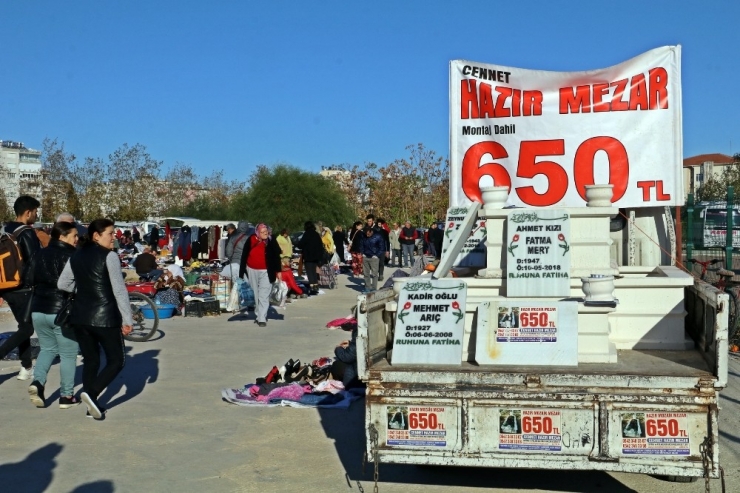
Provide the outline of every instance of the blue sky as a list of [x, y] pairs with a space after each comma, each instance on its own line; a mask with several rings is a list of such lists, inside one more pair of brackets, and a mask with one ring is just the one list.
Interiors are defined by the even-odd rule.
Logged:
[[79, 157], [105, 157], [124, 143], [146, 145], [153, 158], [163, 161], [166, 168], [177, 162], [191, 164], [202, 176], [222, 168], [230, 179], [246, 179], [258, 164], [288, 163], [312, 171], [331, 164], [387, 163], [407, 155], [406, 146], [420, 143], [444, 156], [448, 156], [448, 62], [461, 59], [532, 69], [575, 71], [609, 67], [657, 46], [682, 44], [684, 157], [711, 152], [740, 153], [740, 38], [737, 34], [740, 2], [728, 1], [540, 1], [527, 2], [359, 1], [165, 1], [133, 2], [59, 1], [2, 2], [0, 139], [22, 141], [29, 147], [40, 148], [44, 137], [56, 138]]

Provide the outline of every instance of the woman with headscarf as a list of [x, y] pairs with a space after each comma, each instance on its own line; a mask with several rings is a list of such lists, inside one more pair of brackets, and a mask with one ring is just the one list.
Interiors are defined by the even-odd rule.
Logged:
[[317, 231], [313, 222], [307, 221], [304, 225], [304, 233], [301, 239], [296, 246], [302, 250], [304, 267], [307, 275], [310, 287], [310, 294], [314, 295], [318, 293], [318, 268], [322, 260], [324, 252], [324, 245], [321, 237]]
[[[76, 251], [64, 267], [57, 284], [60, 290], [76, 293], [69, 319], [83, 355], [83, 391], [80, 396], [87, 407], [88, 415], [97, 420], [105, 420], [105, 410], [98, 402], [98, 397], [124, 367], [125, 357], [123, 336], [132, 332], [133, 321], [128, 294], [123, 278], [119, 257], [113, 249], [115, 236], [113, 222], [107, 219], [96, 219], [89, 224], [84, 245]], [[99, 374], [101, 346], [107, 363]]]
[[245, 273], [255, 295], [256, 306], [255, 307], [256, 321], [260, 327], [265, 327], [269, 304], [269, 300], [272, 284], [278, 279], [282, 279], [280, 253], [280, 248], [277, 242], [270, 237], [268, 226], [261, 222], [255, 229], [255, 233], [248, 238], [244, 246], [240, 263], [239, 277], [243, 278]]

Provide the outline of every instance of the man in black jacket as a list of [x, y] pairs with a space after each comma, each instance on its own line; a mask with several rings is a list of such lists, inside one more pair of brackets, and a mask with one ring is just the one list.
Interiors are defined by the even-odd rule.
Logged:
[[154, 253], [158, 252], [159, 245], [160, 231], [157, 225], [155, 224], [150, 232], [150, 236], [149, 245]]
[[24, 195], [17, 198], [14, 204], [14, 211], [16, 215], [16, 220], [7, 223], [4, 228], [5, 232], [13, 234], [16, 238], [23, 260], [23, 270], [21, 274], [21, 285], [17, 288], [0, 294], [6, 300], [18, 324], [18, 330], [0, 346], [0, 360], [6, 357], [13, 349], [18, 348], [22, 367], [17, 377], [20, 380], [27, 380], [33, 377], [32, 357], [30, 342], [30, 338], [34, 331], [31, 315], [32, 290], [25, 282], [27, 270], [35, 253], [42, 247], [32, 226], [37, 220], [37, 210], [41, 203], [33, 197]]

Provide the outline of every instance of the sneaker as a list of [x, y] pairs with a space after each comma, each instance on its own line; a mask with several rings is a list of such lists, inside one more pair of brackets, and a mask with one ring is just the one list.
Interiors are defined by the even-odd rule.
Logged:
[[32, 366], [29, 370], [23, 367], [22, 366], [17, 376], [18, 381], [19, 380], [28, 380], [32, 378], [33, 376], [33, 368]]
[[384, 279], [384, 278], [382, 275], [378, 277], [379, 282], [380, 281], [383, 281]]
[[300, 298], [304, 299], [308, 297], [308, 295], [304, 293], [305, 294], [301, 294], [300, 297]]
[[62, 396], [59, 400], [59, 409], [67, 409], [76, 406], [80, 404], [80, 400], [73, 396], [68, 397]]
[[39, 408], [45, 408], [44, 391], [44, 387], [41, 383], [37, 381], [33, 381], [28, 390], [30, 400], [32, 404]]
[[258, 326], [261, 327], [266, 327], [267, 325], [267, 323], [265, 322], [258, 322]]
[[87, 411], [88, 415], [98, 420], [104, 419], [104, 411], [98, 405], [96, 399], [92, 398], [88, 393], [82, 391], [81, 396], [81, 400], [85, 403], [87, 407]]
[[91, 414], [89, 410], [86, 413], [86, 417], [99, 421], [105, 420], [106, 416], [106, 409], [99, 407], [100, 416], [101, 417], [97, 418]]

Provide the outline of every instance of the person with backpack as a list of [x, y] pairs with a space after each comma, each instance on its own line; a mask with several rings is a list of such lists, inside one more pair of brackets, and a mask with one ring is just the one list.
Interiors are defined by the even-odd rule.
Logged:
[[[24, 195], [17, 198], [14, 204], [14, 211], [16, 215], [16, 220], [7, 223], [4, 228], [5, 234], [9, 235], [17, 246], [13, 246], [4, 241], [0, 245], [1, 249], [5, 250], [5, 245], [14, 250], [11, 255], [5, 256], [5, 251], [0, 252], [0, 258], [3, 258], [3, 280], [7, 284], [16, 284], [4, 290], [1, 294], [8, 304], [18, 325], [18, 330], [6, 340], [0, 347], [0, 360], [4, 359], [13, 349], [18, 348], [21, 368], [17, 376], [17, 380], [30, 380], [33, 375], [33, 369], [30, 339], [34, 331], [31, 314], [32, 289], [25, 283], [26, 273], [33, 257], [41, 248], [40, 242], [32, 225], [36, 222], [40, 202], [32, 196]], [[9, 265], [10, 261], [19, 265]]]

